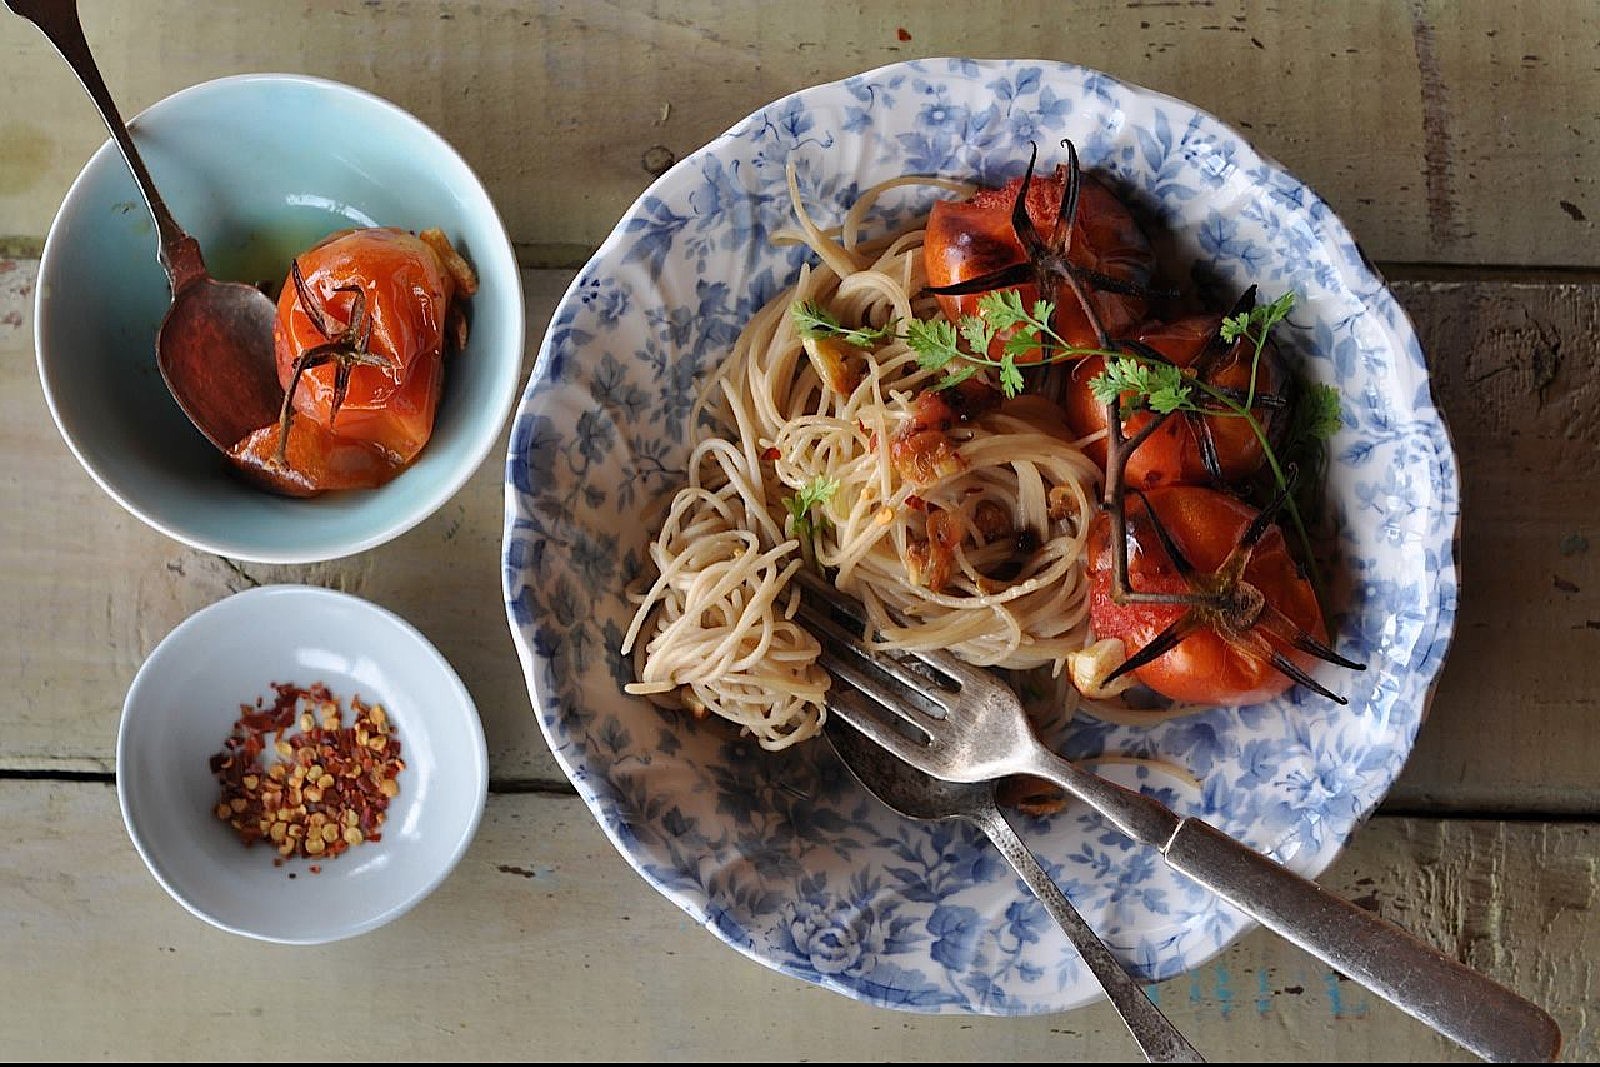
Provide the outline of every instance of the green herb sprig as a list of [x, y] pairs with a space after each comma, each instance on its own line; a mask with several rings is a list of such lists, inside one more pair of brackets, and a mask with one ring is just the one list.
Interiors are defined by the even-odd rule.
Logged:
[[1121, 356], [1106, 361], [1103, 371], [1088, 383], [1092, 393], [1101, 404], [1108, 404], [1128, 393], [1158, 414], [1167, 414], [1181, 410], [1200, 410], [1193, 404], [1191, 383], [1181, 369], [1169, 363], [1142, 360], [1134, 357]]
[[[791, 309], [792, 320], [803, 338], [835, 337], [856, 347], [869, 348], [894, 340], [902, 340], [913, 350], [922, 369], [945, 372], [935, 388], [950, 388], [991, 367], [997, 372], [999, 388], [1008, 399], [1020, 394], [1026, 385], [1018, 358], [1039, 351], [1039, 362], [1059, 362], [1091, 356], [1115, 357], [1118, 353], [1098, 348], [1069, 345], [1050, 325], [1056, 307], [1048, 301], [1036, 301], [1031, 308], [1024, 306], [1020, 292], [1014, 289], [984, 293], [978, 300], [978, 315], [963, 317], [958, 327], [942, 318], [910, 321], [902, 334], [896, 320], [879, 327], [847, 328], [821, 306], [799, 301]], [[995, 337], [1008, 330], [999, 358], [988, 355]]]
[[1253, 306], [1250, 310], [1224, 319], [1219, 330], [1223, 340], [1232, 343], [1243, 337], [1253, 342], [1254, 347], [1246, 402], [1244, 406], [1248, 409], [1254, 406], [1259, 364], [1266, 341], [1273, 326], [1284, 319], [1293, 305], [1295, 297], [1293, 291], [1283, 294], [1270, 304]]
[[841, 485], [839, 480], [819, 474], [792, 496], [784, 498], [783, 503], [790, 516], [789, 533], [801, 541], [803, 553], [808, 560], [814, 558], [815, 536], [829, 527], [832, 523], [820, 508], [836, 494]]
[[834, 336], [855, 347], [866, 348], [874, 347], [895, 337], [895, 325], [893, 321], [882, 327], [869, 327], [847, 328], [836, 317], [819, 305], [808, 302], [796, 302], [791, 308], [791, 316], [797, 329], [803, 337], [819, 338]]

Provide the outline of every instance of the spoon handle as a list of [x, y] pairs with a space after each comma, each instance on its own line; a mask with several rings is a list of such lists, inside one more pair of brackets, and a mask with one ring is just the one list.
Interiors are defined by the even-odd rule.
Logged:
[[10, 10], [34, 24], [54, 46], [77, 76], [95, 105], [129, 167], [154, 219], [160, 243], [160, 259], [175, 293], [193, 277], [205, 271], [197, 242], [181, 229], [163, 201], [105, 84], [91, 53], [82, 29], [75, 0], [3, 0]]
[[1150, 999], [1146, 993], [1064, 895], [996, 807], [989, 807], [967, 813], [967, 817], [984, 832], [1022, 877], [1071, 940], [1091, 972], [1095, 975], [1149, 1062], [1206, 1062]]

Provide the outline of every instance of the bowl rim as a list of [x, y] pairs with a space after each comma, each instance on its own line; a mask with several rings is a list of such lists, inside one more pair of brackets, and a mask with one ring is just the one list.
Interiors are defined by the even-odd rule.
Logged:
[[121, 153], [110, 134], [91, 154], [68, 187], [51, 220], [39, 258], [33, 306], [35, 364], [42, 391], [56, 431], [85, 472], [114, 501], [152, 529], [190, 548], [246, 562], [274, 564], [299, 564], [335, 561], [383, 545], [419, 525], [448, 502], [487, 461], [520, 396], [526, 341], [525, 297], [520, 268], [503, 216], [474, 169], [441, 133], [406, 109], [370, 91], [339, 81], [309, 74], [262, 72], [227, 75], [187, 85], [142, 109], [125, 123], [132, 130], [181, 100], [256, 83], [300, 84], [347, 96], [390, 113], [415, 127], [468, 176], [498, 235], [494, 258], [504, 257], [510, 265], [507, 299], [517, 306], [509, 318], [517, 359], [513, 370], [503, 375], [495, 402], [497, 416], [469, 437], [471, 462], [463, 462], [421, 497], [415, 506], [373, 532], [346, 542], [331, 541], [298, 550], [272, 551], [242, 545], [229, 538], [207, 540], [150, 514], [113, 483], [66, 429], [45, 358], [46, 287], [43, 283], [59, 253], [60, 227], [74, 201], [81, 196], [91, 170], [103, 165], [103, 158]]
[[[274, 944], [297, 945], [325, 944], [368, 933], [404, 915], [427, 897], [454, 871], [476, 838], [486, 808], [489, 774], [486, 738], [474, 699], [450, 662], [425, 634], [396, 612], [355, 594], [308, 584], [282, 583], [252, 587], [229, 595], [191, 613], [163, 636], [146, 656], [127, 689], [119, 717], [115, 751], [115, 782], [123, 828], [148, 871], [173, 900], [194, 916], [226, 932]], [[219, 614], [239, 610], [242, 603], [260, 601], [283, 601], [302, 598], [313, 600], [330, 599], [371, 614], [420, 644], [466, 711], [467, 729], [472, 735], [474, 801], [467, 826], [445, 862], [405, 900], [336, 934], [302, 938], [273, 936], [225, 921], [201, 909], [181, 891], [151, 856], [130, 800], [127, 779], [122, 772], [132, 716], [142, 690], [149, 684], [160, 652], [213, 622]]]
[[[1228, 133], [1274, 173], [1288, 177], [1328, 211], [1317, 223], [1326, 241], [1345, 241], [1360, 254], [1360, 263], [1336, 259], [1334, 264], [1342, 286], [1356, 292], [1364, 279], [1376, 285], [1375, 299], [1392, 301], [1398, 319], [1392, 327], [1402, 339], [1415, 339], [1415, 327], [1376, 265], [1371, 262], [1343, 220], [1318, 191], [1229, 122], [1201, 105], [1082, 63], [1020, 55], [976, 58], [952, 53], [881, 63], [840, 77], [819, 80], [768, 100], [684, 157], [642, 190], [567, 288], [551, 317], [558, 323], [581, 297], [581, 285], [627, 240], [626, 223], [683, 170], [720, 151], [760, 116], [777, 111], [815, 91], [857, 82], [874, 83], [891, 75], [946, 64], [969, 63], [985, 69], [1026, 64], [1095, 76], [1125, 92], [1200, 115]], [[576, 763], [552, 744], [558, 761], [610, 842], [645, 882], [730, 947], [765, 967], [787, 974], [771, 953], [759, 951], [727, 933], [696, 894], [664, 883], [644, 868], [645, 857], [626, 838], [609, 809], [610, 798], [588, 781], [593, 769]], [[541, 659], [535, 646], [538, 620], [525, 628], [516, 620], [516, 581], [526, 568], [513, 569], [508, 553], [523, 500], [508, 474], [519, 460], [514, 441], [508, 456], [502, 581], [506, 612], [541, 732], [549, 733], [543, 709], [548, 692]], [[1460, 464], [1432, 375], [1428, 375], [1428, 407], [1444, 433], [1442, 484], [1453, 491], [1454, 511], [1443, 539], [1445, 549], [1436, 574], [1460, 580]], [[1427, 719], [1457, 629], [1453, 606], [1436, 620], [1435, 637], [1444, 647], [1418, 697], [1417, 724]], [[1370, 818], [1415, 750], [1414, 732], [1393, 777], [1377, 799], [1360, 812], [1310, 877], [1319, 877], [1347, 848], [1351, 834]], [[551, 333], [546, 332], [513, 419], [518, 420], [533, 401], [535, 387], [549, 378], [555, 353]], [[1240, 928], [1215, 949], [1190, 963], [1186, 971], [1203, 965], [1261, 924], [1246, 916]], [[854, 987], [843, 987], [802, 975], [797, 977], [859, 1001], [883, 1006]]]

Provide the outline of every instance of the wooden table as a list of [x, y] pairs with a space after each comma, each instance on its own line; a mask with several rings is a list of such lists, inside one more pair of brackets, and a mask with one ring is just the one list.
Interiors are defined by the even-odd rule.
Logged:
[[[498, 592], [501, 452], [434, 518], [387, 546], [333, 564], [297, 567], [250, 565], [187, 550], [142, 525], [101, 492], [75, 462], [51, 424], [33, 363], [30, 289], [55, 205], [104, 132], [70, 73], [31, 27], [0, 14], [0, 812], [0, 1055], [15, 1059], [255, 1057], [265, 1048], [379, 1059], [1105, 1060], [1137, 1057], [1109, 1007], [1024, 1019], [917, 1016], [873, 1009], [771, 972], [734, 953], [647, 886], [613, 850], [550, 756], [529, 708]], [[85, 30], [127, 114], [198, 80], [244, 71], [303, 71], [364, 86], [410, 109], [456, 144], [500, 203], [527, 273], [529, 360], [562, 288], [653, 174], [770, 99], [811, 84], [919, 55], [1027, 56], [1076, 61], [1190, 100], [1234, 124], [1329, 199], [1389, 277], [1420, 329], [1465, 478], [1459, 632], [1431, 714], [1400, 783], [1323, 880], [1544, 1004], [1564, 1026], [1568, 1060], [1600, 1059], [1600, 772], [1600, 357], [1600, 7], [1588, 3], [1270, 2], [1013, 2], [609, 3], [388, 0], [271, 4], [104, 0], [84, 4]], [[123, 833], [113, 787], [115, 731], [124, 691], [147, 652], [186, 615], [244, 587], [298, 581], [355, 591], [408, 617], [450, 657], [475, 697], [488, 733], [494, 782], [481, 834], [454, 875], [416, 910], [379, 932], [324, 948], [279, 948], [228, 936], [188, 916], [149, 876]], [[1200, 970], [1155, 987], [1163, 1008], [1214, 1059], [1452, 1060], [1471, 1057], [1268, 933], [1256, 931]]]

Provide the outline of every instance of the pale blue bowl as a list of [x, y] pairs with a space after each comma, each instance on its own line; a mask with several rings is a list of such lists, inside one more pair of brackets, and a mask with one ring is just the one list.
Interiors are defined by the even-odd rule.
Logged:
[[162, 196], [181, 225], [199, 241], [213, 275], [230, 280], [282, 282], [292, 256], [334, 229], [372, 225], [443, 229], [476, 270], [482, 285], [471, 303], [469, 345], [448, 364], [433, 437], [413, 465], [385, 487], [298, 500], [275, 497], [241, 483], [171, 399], [156, 365], [154, 343], [170, 297], [152, 221], [123, 160], [109, 141], [96, 152], [68, 192], [46, 239], [37, 291], [36, 338], [43, 391], [63, 437], [89, 474], [124, 507], [154, 528], [194, 548], [245, 561], [299, 563], [340, 558], [385, 543], [428, 517], [458, 490], [494, 446], [519, 388], [524, 337], [523, 298], [518, 268], [500, 217], [483, 186], [460, 156], [432, 130], [396, 106], [350, 86], [299, 75], [245, 75], [202, 83], [163, 99], [129, 124]]

